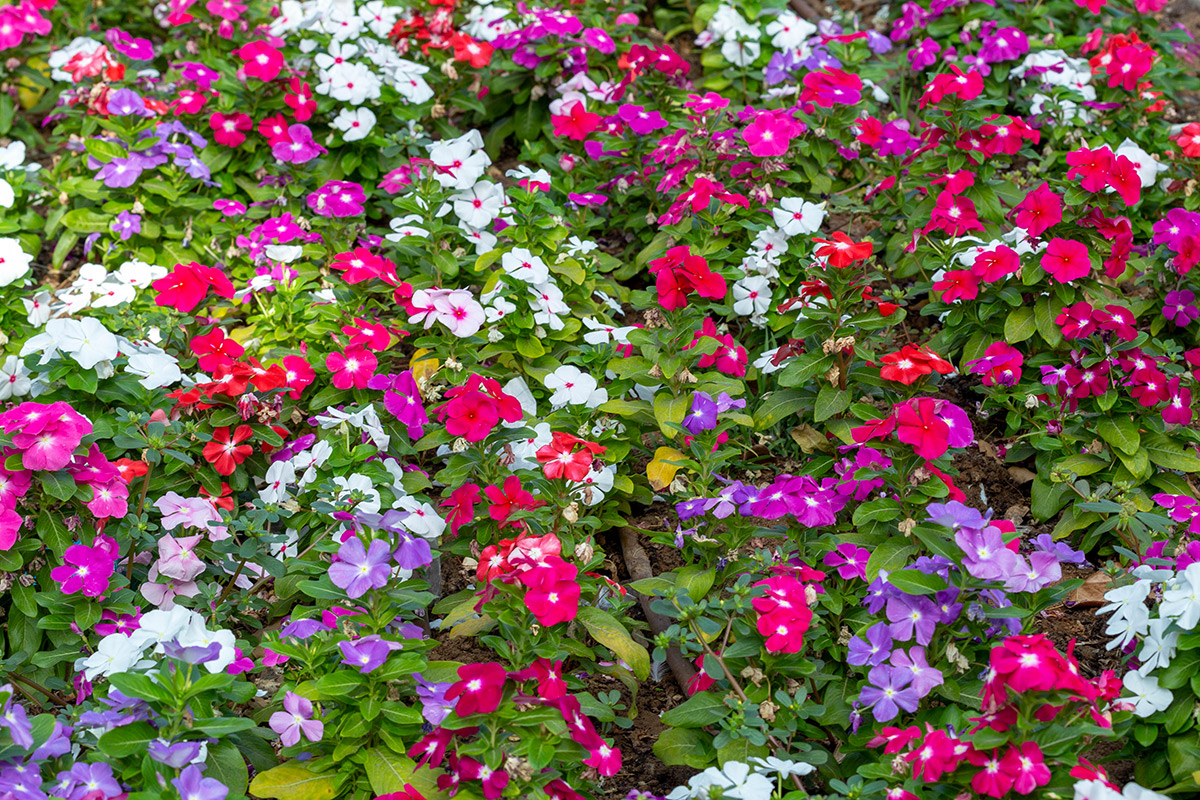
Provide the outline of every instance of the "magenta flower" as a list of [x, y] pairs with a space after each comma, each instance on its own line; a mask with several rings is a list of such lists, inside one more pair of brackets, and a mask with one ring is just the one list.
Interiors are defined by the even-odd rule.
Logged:
[[825, 555], [823, 562], [826, 566], [835, 567], [839, 575], [844, 579], [858, 578], [865, 580], [866, 576], [866, 565], [871, 552], [851, 543], [842, 543], [834, 550]]
[[51, 572], [51, 577], [59, 583], [64, 594], [72, 594], [82, 591], [83, 595], [89, 597], [99, 597], [107, 591], [110, 578], [114, 571], [114, 558], [101, 546], [71, 545], [64, 553], [64, 565], [54, 568]]
[[409, 437], [415, 441], [424, 436], [424, 427], [430, 423], [422, 402], [414, 377], [410, 369], [398, 375], [374, 375], [367, 383], [368, 388], [374, 390], [384, 390], [384, 406], [400, 422], [406, 426]]
[[55, 471], [67, 466], [83, 437], [93, 432], [92, 424], [65, 402], [60, 401], [48, 405], [32, 402], [26, 402], [0, 415], [0, 428], [12, 435], [12, 443], [22, 454], [22, 463], [25, 469]]
[[751, 154], [760, 157], [778, 156], [787, 152], [792, 138], [791, 126], [784, 123], [780, 117], [774, 114], [766, 113], [760, 113], [752, 123], [743, 131], [742, 135], [748, 146]]
[[318, 216], [340, 218], [362, 215], [364, 211], [365, 194], [361, 186], [357, 183], [342, 181], [328, 181], [317, 190], [306, 197], [307, 206]]
[[618, 112], [619, 118], [628, 125], [633, 132], [640, 136], [645, 136], [668, 125], [667, 121], [656, 111], [647, 111], [642, 105], [622, 104]]
[[1189, 289], [1168, 292], [1164, 297], [1163, 316], [1179, 327], [1185, 327], [1200, 317], [1200, 311], [1195, 304], [1195, 294]]
[[272, 145], [272, 152], [276, 159], [282, 162], [299, 165], [306, 163], [322, 154], [328, 153], [326, 149], [315, 142], [311, 130], [305, 124], [293, 124], [288, 127], [287, 138], [281, 138]]
[[311, 719], [313, 712], [313, 705], [308, 699], [289, 691], [284, 698], [284, 711], [274, 712], [269, 721], [270, 728], [280, 735], [282, 744], [287, 747], [299, 743], [301, 736], [311, 742], [319, 742], [323, 736], [323, 725], [321, 721]]

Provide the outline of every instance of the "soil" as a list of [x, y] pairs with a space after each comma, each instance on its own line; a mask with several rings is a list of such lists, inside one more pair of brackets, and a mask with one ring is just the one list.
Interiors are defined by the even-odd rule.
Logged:
[[[627, 729], [613, 728], [614, 743], [622, 750], [623, 764], [621, 771], [603, 784], [602, 800], [621, 800], [632, 790], [647, 791], [663, 796], [695, 774], [695, 770], [685, 767], [667, 767], [652, 752], [653, 745], [665, 729], [659, 718], [661, 714], [682, 702], [685, 698], [675, 685], [669, 673], [665, 669], [661, 681], [643, 684], [639, 691], [637, 701], [638, 714], [632, 727]], [[623, 692], [623, 702], [629, 702], [628, 692]]]

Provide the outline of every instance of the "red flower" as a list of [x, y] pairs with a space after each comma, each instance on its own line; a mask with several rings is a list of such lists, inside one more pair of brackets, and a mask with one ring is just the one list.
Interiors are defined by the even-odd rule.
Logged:
[[1103, 191], [1109, 185], [1109, 177], [1113, 164], [1113, 154], [1107, 147], [1095, 150], [1090, 150], [1085, 147], [1066, 154], [1066, 162], [1070, 168], [1065, 176], [1069, 179], [1080, 176], [1082, 189], [1092, 192]]
[[363, 389], [374, 374], [378, 362], [374, 354], [364, 349], [351, 347], [347, 349], [345, 353], [335, 352], [328, 354], [326, 361], [326, 368], [333, 373], [332, 383], [337, 389], [347, 390], [351, 388]]
[[710, 269], [707, 261], [703, 257], [692, 255], [688, 246], [676, 246], [667, 250], [665, 256], [650, 261], [650, 272], [657, 277], [656, 285], [660, 305], [668, 311], [687, 307], [687, 295], [694, 291], [700, 296], [715, 300], [724, 299], [727, 289], [724, 277]]
[[210, 287], [221, 297], [232, 298], [234, 293], [233, 285], [225, 275], [218, 269], [191, 262], [187, 264], [176, 264], [173, 272], [154, 282], [151, 286], [159, 293], [154, 302], [159, 306], [172, 307], [183, 313], [190, 313], [205, 297]]
[[581, 590], [576, 580], [577, 568], [557, 556], [547, 556], [541, 564], [519, 574], [519, 581], [526, 586], [525, 603], [541, 625], [548, 626], [570, 621], [576, 618]]
[[494, 662], [487, 663], [465, 664], [456, 670], [460, 680], [452, 685], [445, 695], [446, 700], [458, 699], [455, 709], [457, 716], [464, 717], [477, 713], [490, 713], [499, 707], [507, 677], [507, 673], [501, 664]]
[[949, 426], [937, 413], [937, 401], [931, 398], [917, 398], [916, 400], [901, 404], [896, 407], [896, 433], [899, 440], [913, 446], [916, 454], [928, 460], [936, 459], [947, 451], [950, 432]]
[[228, 364], [244, 353], [243, 346], [231, 338], [227, 338], [222, 329], [215, 327], [207, 333], [193, 337], [189, 343], [192, 352], [197, 356], [200, 369], [210, 372], [219, 366]]
[[289, 79], [289, 91], [285, 93], [284, 100], [285, 104], [293, 109], [293, 115], [297, 122], [304, 122], [311, 118], [317, 108], [317, 104], [307, 83], [296, 77]]
[[1067, 283], [1073, 280], [1087, 276], [1092, 268], [1087, 246], [1080, 242], [1070, 239], [1054, 238], [1050, 242], [1041, 260], [1041, 266], [1057, 283]]
[[[539, 449], [536, 454], [538, 462], [544, 465], [544, 475], [551, 480], [562, 478], [572, 481], [581, 481], [588, 474], [594, 455], [605, 452], [605, 448], [596, 443], [584, 440], [566, 432], [554, 432], [552, 442]], [[576, 445], [581, 445], [582, 449], [576, 450]]]
[[529, 491], [522, 489], [520, 479], [514, 475], [510, 475], [505, 480], [502, 488], [495, 486], [488, 486], [484, 491], [490, 503], [489, 510], [489, 516], [495, 521], [499, 522], [501, 528], [509, 526], [523, 526], [523, 522], [515, 521], [507, 521], [513, 512], [522, 509], [531, 509], [545, 505], [544, 501], [536, 500]]
[[814, 613], [808, 608], [805, 585], [791, 576], [780, 576], [761, 581], [753, 585], [766, 587], [766, 596], [752, 598], [752, 607], [758, 612], [757, 629], [766, 639], [765, 646], [769, 652], [798, 653], [803, 647], [803, 634], [809, 629]]
[[136, 477], [140, 477], [146, 475], [148, 471], [148, 467], [147, 463], [139, 460], [133, 460], [126, 458], [122, 458], [113, 462], [119, 472], [121, 477], [127, 483]]
[[486, 42], [480, 42], [465, 34], [457, 32], [448, 37], [447, 43], [453, 48], [453, 56], [456, 61], [465, 61], [475, 68], [482, 68], [490, 63], [494, 50], [494, 46]]
[[986, 282], [993, 282], [1006, 276], [1020, 271], [1021, 267], [1020, 257], [1013, 249], [1005, 245], [998, 245], [995, 249], [979, 253], [976, 257], [970, 271]]
[[462, 526], [473, 521], [475, 514], [475, 505], [479, 498], [479, 487], [473, 483], [468, 483], [454, 490], [449, 499], [440, 504], [443, 507], [448, 507], [452, 509], [447, 518], [450, 525], [452, 536], [457, 536]]
[[249, 425], [241, 425], [236, 428], [231, 438], [228, 427], [217, 428], [213, 434], [213, 440], [204, 446], [203, 455], [219, 474], [227, 476], [233, 473], [236, 469], [253, 451], [253, 447], [242, 443], [250, 438], [253, 432]]
[[276, 78], [283, 69], [285, 61], [282, 53], [262, 40], [256, 40], [233, 52], [245, 62], [240, 72], [249, 77], [255, 77], [265, 81], [270, 81]]
[[940, 374], [948, 374], [953, 371], [953, 366], [935, 353], [912, 345], [905, 345], [901, 351], [883, 356], [880, 360], [885, 364], [881, 368], [881, 377], [886, 380], [896, 381], [904, 385], [910, 385], [920, 378], [936, 370]]
[[220, 112], [214, 112], [209, 119], [209, 124], [214, 134], [213, 138], [219, 144], [235, 148], [241, 145], [246, 139], [245, 131], [253, 129], [253, 120], [245, 113], [235, 113], [227, 115]]
[[570, 139], [582, 141], [593, 131], [600, 126], [602, 118], [599, 114], [588, 112], [581, 101], [573, 102], [565, 115], [552, 115], [551, 119], [555, 136], [564, 136]]
[[267, 139], [269, 145], [273, 145], [279, 142], [286, 142], [291, 140], [288, 131], [289, 124], [287, 119], [282, 113], [274, 116], [265, 118], [258, 124], [258, 133]]
[[1048, 183], [1043, 183], [1035, 190], [1026, 196], [1014, 209], [1014, 222], [1031, 236], [1037, 237], [1048, 229], [1062, 221], [1062, 198], [1048, 187]]
[[973, 300], [978, 296], [979, 277], [971, 270], [953, 270], [944, 273], [942, 278], [934, 283], [932, 288], [936, 291], [943, 291], [943, 302], [951, 303], [959, 299]]
[[844, 232], [839, 231], [832, 234], [832, 240], [818, 239], [813, 240], [826, 246], [816, 248], [815, 254], [820, 257], [827, 258], [829, 265], [840, 269], [848, 266], [853, 262], [870, 258], [873, 252], [873, 244], [869, 242], [854, 243]]

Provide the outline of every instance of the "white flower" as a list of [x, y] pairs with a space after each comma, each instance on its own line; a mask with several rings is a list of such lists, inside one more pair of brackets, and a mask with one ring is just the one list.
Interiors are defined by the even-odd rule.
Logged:
[[352, 492], [358, 491], [366, 498], [361, 500], [355, 505], [355, 511], [371, 514], [377, 513], [381, 507], [381, 495], [375, 488], [370, 478], [361, 474], [355, 473], [348, 476], [338, 476], [333, 478], [333, 482], [342, 489], [337, 496], [338, 500], [348, 499]]
[[128, 359], [126, 371], [132, 374], [141, 376], [140, 384], [147, 389], [153, 389], [170, 386], [182, 380], [182, 373], [177, 364], [177, 359], [165, 352], [160, 350], [156, 352], [142, 352], [131, 354]]
[[446, 526], [445, 522], [438, 514], [432, 505], [420, 501], [410, 496], [405, 496], [396, 501], [393, 507], [410, 512], [408, 516], [400, 523], [409, 531], [415, 535], [428, 539], [435, 540], [441, 536]]
[[825, 203], [815, 204], [798, 197], [780, 198], [779, 203], [780, 207], [771, 211], [774, 221], [783, 234], [789, 237], [799, 235], [808, 235], [818, 232], [825, 216]]
[[70, 355], [85, 369], [91, 369], [101, 362], [110, 360], [116, 357], [119, 349], [116, 337], [98, 320], [89, 317], [80, 320], [64, 319], [51, 320], [46, 326], [46, 332], [54, 337], [55, 344], [59, 350]]
[[582, 240], [577, 236], [571, 236], [568, 240], [565, 246], [566, 251], [572, 256], [581, 255], [586, 255], [594, 250], [598, 249], [599, 245], [591, 240]]
[[146, 288], [155, 281], [167, 275], [169, 271], [164, 267], [158, 266], [135, 260], [131, 260], [122, 264], [115, 274], [116, 279], [137, 289]]
[[393, 233], [385, 235], [386, 239], [393, 242], [400, 242], [409, 237], [424, 237], [428, 235], [428, 230], [412, 224], [414, 222], [422, 221], [421, 216], [413, 214], [402, 218], [394, 218], [389, 223]]
[[449, 197], [453, 205], [454, 214], [465, 224], [473, 228], [480, 229], [490, 225], [500, 213], [506, 202], [505, 194], [502, 187], [490, 181], [480, 181], [470, 188]]
[[25, 143], [18, 140], [4, 146], [0, 146], [0, 171], [6, 171], [18, 169], [25, 161], [27, 149]]
[[113, 275], [95, 289], [95, 294], [91, 302], [92, 308], [110, 308], [132, 301], [136, 296], [136, 289], [132, 286], [119, 280]]
[[358, 141], [366, 137], [376, 125], [376, 116], [369, 108], [363, 107], [358, 109], [343, 108], [335, 119], [330, 123], [332, 127], [342, 131], [344, 140], [348, 142]]
[[291, 461], [277, 461], [270, 466], [265, 477], [266, 485], [259, 493], [260, 498], [267, 504], [278, 504], [287, 500], [290, 496], [287, 490], [288, 485], [296, 482], [296, 469]]
[[5, 178], [0, 178], [0, 208], [12, 208], [15, 202], [15, 193], [10, 183]]
[[584, 334], [584, 339], [587, 343], [597, 345], [613, 342], [620, 344], [629, 344], [628, 336], [635, 328], [631, 326], [619, 327], [603, 323], [592, 317], [583, 317], [582, 322], [590, 331]]
[[139, 628], [129, 637], [132, 645], [142, 651], [150, 645], [159, 645], [163, 642], [174, 640], [187, 629], [196, 613], [182, 606], [177, 605], [168, 610], [157, 609], [144, 614], [139, 621]]
[[1138, 670], [1143, 675], [1147, 675], [1156, 668], [1168, 666], [1177, 651], [1178, 640], [1180, 635], [1178, 630], [1167, 630], [1172, 627], [1172, 622], [1168, 619], [1155, 618], [1149, 621], [1149, 630], [1143, 640], [1143, 647], [1138, 657], [1142, 663]]
[[40, 328], [49, 320], [51, 312], [51, 295], [44, 291], [36, 294], [31, 298], [23, 297], [22, 302], [26, 311], [28, 324], [33, 327]]
[[483, 255], [495, 249], [498, 237], [486, 230], [472, 228], [464, 223], [460, 222], [459, 227], [466, 239], [474, 244], [476, 249], [476, 255]]
[[26, 274], [33, 257], [24, 252], [18, 239], [6, 237], [0, 237], [0, 287], [9, 285]]
[[534, 299], [532, 303], [535, 322], [540, 325], [546, 325], [555, 331], [564, 329], [565, 324], [560, 315], [569, 313], [571, 309], [564, 301], [562, 291], [552, 282], [531, 287], [530, 292]]
[[[524, 417], [537, 417], [537, 402], [524, 378], [515, 376], [502, 386], [504, 392], [518, 401], [521, 406]], [[505, 427], [524, 427], [524, 420], [519, 420], [515, 422], [502, 421]]]
[[733, 287], [734, 304], [732, 309], [741, 316], [747, 316], [765, 314], [771, 307], [772, 294], [769, 281], [764, 276], [750, 276], [735, 283]]
[[446, 169], [435, 171], [434, 176], [441, 186], [447, 189], [464, 190], [474, 185], [483, 175], [491, 162], [489, 157], [482, 151], [483, 145], [482, 137], [476, 130], [455, 139], [440, 141], [431, 146], [429, 156], [433, 163]]
[[1136, 783], [1128, 783], [1123, 787], [1122, 796], [1126, 800], [1170, 800], [1167, 796], [1145, 788]]
[[1164, 590], [1163, 601], [1159, 607], [1159, 616], [1166, 618], [1172, 618], [1182, 630], [1192, 631], [1200, 621], [1200, 561], [1189, 565], [1184, 572], [1178, 587]]
[[516, 311], [516, 305], [505, 298], [497, 296], [485, 310], [486, 320], [490, 323], [498, 322], [506, 316]]
[[1073, 800], [1121, 800], [1121, 794], [1100, 780], [1092, 780], [1086, 781], [1082, 780], [1075, 783]]
[[97, 678], [130, 671], [142, 656], [142, 651], [124, 633], [115, 632], [101, 639], [94, 654], [75, 662], [75, 669], [83, 672], [86, 679], [93, 682]]
[[361, 63], [347, 62], [336, 65], [321, 75], [323, 82], [315, 88], [317, 92], [327, 94], [332, 98], [353, 105], [360, 105], [369, 100], [375, 100], [381, 96], [382, 82], [368, 66]]
[[1158, 677], [1148, 677], [1136, 672], [1130, 672], [1124, 677], [1123, 686], [1136, 698], [1135, 715], [1141, 717], [1147, 717], [1158, 711], [1164, 710], [1170, 706], [1173, 701], [1172, 691], [1159, 687]]
[[1157, 179], [1158, 173], [1168, 169], [1167, 165], [1160, 164], [1158, 160], [1129, 139], [1127, 137], [1118, 147], [1115, 152], [1115, 156], [1125, 156], [1132, 162], [1139, 176], [1143, 188], [1153, 186]]
[[721, 49], [721, 53], [727, 61], [736, 66], [743, 67], [749, 66], [761, 55], [761, 46], [758, 42], [733, 40], [724, 42]]
[[789, 779], [792, 775], [803, 776], [810, 774], [815, 770], [814, 766], [805, 762], [780, 759], [775, 757], [762, 758], [754, 757], [749, 760], [758, 765], [754, 769], [763, 774], [776, 774]]
[[26, 367], [22, 360], [15, 355], [8, 355], [0, 365], [0, 401], [5, 401], [28, 394], [31, 386], [30, 372]]
[[516, 248], [503, 254], [501, 258], [501, 266], [505, 274], [531, 284], [543, 284], [548, 282], [550, 278], [549, 268], [540, 257], [533, 255], [527, 248]]
[[769, 261], [773, 264], [777, 264], [781, 256], [788, 251], [788, 238], [783, 232], [776, 228], [766, 228], [758, 233], [752, 244], [752, 248], [760, 259]]
[[216, 642], [220, 645], [218, 658], [204, 662], [204, 666], [211, 674], [221, 672], [232, 663], [236, 656], [234, 634], [228, 630], [209, 631], [205, 626], [203, 617], [197, 614], [192, 617], [189, 625], [178, 636], [176, 641], [182, 647], [207, 647]]
[[773, 37], [771, 43], [775, 48], [793, 50], [798, 48], [817, 32], [817, 27], [810, 22], [801, 18], [790, 10], [784, 10], [775, 20], [767, 24], [765, 30], [766, 34]]
[[589, 398], [598, 386], [597, 379], [571, 365], [563, 365], [553, 372], [546, 375], [543, 381], [546, 387], [554, 393], [550, 399], [552, 406], [557, 407], [568, 405], [582, 405], [587, 403]]

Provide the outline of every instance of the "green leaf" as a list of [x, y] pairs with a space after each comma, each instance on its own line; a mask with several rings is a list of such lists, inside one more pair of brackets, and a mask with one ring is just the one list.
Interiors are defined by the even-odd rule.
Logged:
[[122, 693], [130, 697], [151, 701], [170, 703], [174, 702], [174, 696], [170, 690], [156, 682], [146, 675], [129, 672], [124, 673], [116, 673], [108, 677], [109, 683]]
[[[1035, 307], [1035, 321], [1037, 329], [1043, 339], [1052, 347], [1056, 348], [1063, 342], [1063, 336], [1060, 327], [1055, 323], [1058, 313], [1050, 296], [1039, 297]], [[1061, 307], [1061, 303], [1057, 305]]]
[[866, 572], [868, 581], [873, 581], [881, 570], [892, 571], [901, 568], [916, 551], [915, 547], [902, 537], [896, 537], [885, 541], [876, 547], [868, 561]]
[[112, 758], [123, 758], [146, 750], [150, 742], [159, 736], [158, 731], [146, 722], [139, 721], [113, 729], [103, 734], [98, 741], [98, 746], [101, 752]]
[[650, 665], [649, 656], [645, 648], [633, 641], [627, 630], [611, 614], [591, 606], [584, 606], [579, 609], [577, 619], [599, 643], [605, 646], [629, 666], [640, 680], [645, 680], [649, 677]]
[[447, 796], [438, 789], [436, 781], [437, 773], [431, 769], [417, 769], [416, 762], [402, 755], [397, 754], [386, 748], [378, 747], [367, 751], [365, 765], [368, 780], [372, 790], [377, 796], [404, 790], [406, 784], [410, 784], [429, 800], [438, 800]]
[[663, 713], [661, 719], [663, 724], [673, 728], [698, 728], [715, 724], [730, 714], [731, 709], [725, 705], [721, 698], [708, 691], [703, 691], [695, 694], [683, 703]]
[[808, 403], [810, 397], [809, 393], [798, 389], [787, 389], [769, 393], [754, 411], [754, 419], [756, 427], [760, 429], [769, 428], [794, 414]]
[[1151, 462], [1160, 468], [1178, 470], [1182, 472], [1200, 472], [1200, 459], [1191, 446], [1186, 448], [1163, 434], [1148, 432], [1142, 436], [1142, 446], [1146, 451]]
[[1028, 306], [1020, 306], [1012, 311], [1007, 318], [1004, 325], [1005, 340], [1010, 344], [1015, 344], [1029, 339], [1037, 330], [1035, 319], [1035, 309]]
[[206, 764], [205, 776], [218, 779], [229, 788], [231, 797], [237, 797], [245, 794], [248, 787], [249, 776], [246, 761], [233, 741], [225, 740], [209, 746]]
[[814, 410], [814, 422], [820, 422], [843, 412], [851, 405], [852, 393], [841, 389], [831, 384], [825, 384], [821, 389], [816, 399]]
[[903, 569], [889, 573], [887, 581], [906, 594], [915, 595], [927, 595], [934, 594], [947, 588], [946, 582], [939, 576], [931, 575], [912, 569]]
[[712, 737], [700, 730], [691, 728], [672, 728], [663, 732], [653, 744], [653, 754], [667, 766], [687, 766], [697, 769], [703, 769], [715, 761], [717, 754], [712, 742]]
[[275, 798], [275, 800], [332, 800], [337, 794], [337, 775], [332, 773], [318, 773], [302, 762], [290, 761], [256, 775], [249, 788], [251, 795], [261, 798]]
[[62, 224], [68, 229], [77, 233], [104, 233], [110, 230], [114, 217], [110, 215], [104, 214], [88, 209], [74, 209], [63, 216]]
[[73, 542], [73, 537], [61, 520], [59, 515], [44, 510], [39, 514], [36, 524], [36, 531], [40, 540], [56, 554], [61, 558], [67, 549]]
[[1070, 471], [1079, 477], [1085, 477], [1093, 474], [1109, 466], [1109, 461], [1099, 456], [1088, 453], [1081, 453], [1070, 456], [1058, 462], [1058, 466]]
[[679, 434], [679, 429], [670, 425], [681, 425], [689, 409], [691, 401], [689, 397], [674, 397], [666, 390], [655, 395], [653, 404], [655, 417], [664, 436], [673, 439]]
[[1097, 431], [1102, 439], [1111, 446], [1122, 453], [1132, 455], [1139, 451], [1141, 439], [1137, 424], [1127, 417], [1119, 417], [1114, 419], [1110, 418], [1101, 419], [1097, 426]]
[[64, 470], [53, 472], [39, 472], [38, 476], [43, 489], [52, 496], [63, 501], [69, 501], [75, 494], [77, 485], [71, 476]]

